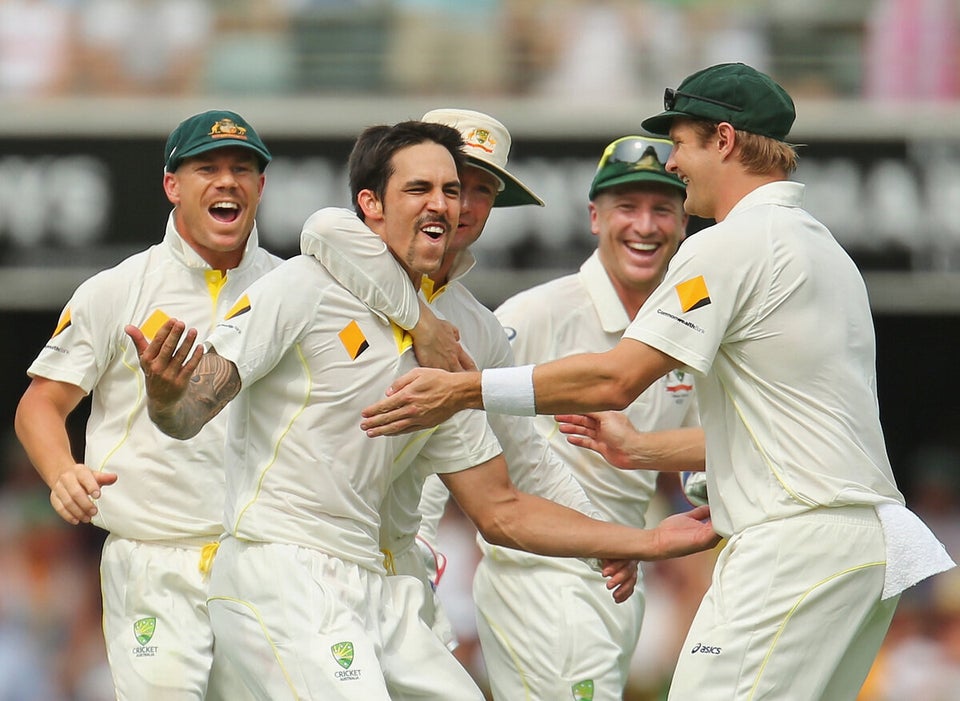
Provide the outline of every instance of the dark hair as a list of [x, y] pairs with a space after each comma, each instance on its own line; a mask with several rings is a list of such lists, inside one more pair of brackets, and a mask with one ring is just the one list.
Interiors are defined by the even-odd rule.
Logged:
[[380, 125], [366, 128], [357, 138], [348, 160], [349, 185], [355, 211], [362, 220], [364, 216], [358, 202], [358, 194], [365, 189], [372, 190], [381, 201], [385, 194], [387, 183], [395, 171], [392, 159], [395, 153], [404, 148], [426, 142], [434, 142], [446, 148], [453, 157], [458, 173], [464, 168], [466, 161], [461, 134], [457, 129], [442, 124], [410, 120], [392, 126]]

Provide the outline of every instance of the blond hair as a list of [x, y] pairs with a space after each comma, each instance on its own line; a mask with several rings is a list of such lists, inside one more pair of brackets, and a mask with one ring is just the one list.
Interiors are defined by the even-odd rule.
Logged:
[[[763, 175], [773, 172], [782, 172], [788, 176], [796, 170], [799, 157], [793, 145], [772, 138], [737, 129], [736, 138], [740, 161], [747, 171], [754, 174]], [[692, 125], [699, 138], [702, 145], [716, 133], [717, 123], [705, 120], [691, 120]]]

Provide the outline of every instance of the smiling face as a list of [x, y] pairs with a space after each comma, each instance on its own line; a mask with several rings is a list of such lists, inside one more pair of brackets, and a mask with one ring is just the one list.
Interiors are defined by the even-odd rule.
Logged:
[[687, 186], [687, 194], [684, 206], [687, 213], [707, 218], [716, 218], [716, 204], [714, 200], [716, 189], [715, 181], [717, 177], [728, 177], [725, 173], [720, 176], [719, 161], [715, 149], [709, 148], [706, 141], [689, 120], [683, 119], [675, 119], [670, 130], [670, 137], [675, 145], [666, 166], [668, 171], [678, 176]]
[[456, 254], [466, 249], [479, 238], [490, 214], [499, 189], [499, 181], [494, 175], [487, 171], [468, 163], [461, 176], [461, 208], [458, 226], [449, 248], [449, 254]]
[[599, 257], [628, 312], [633, 316], [641, 304], [662, 279], [668, 264], [684, 237], [687, 218], [683, 209], [683, 194], [678, 187], [648, 183], [632, 183], [609, 188], [598, 193], [590, 204], [591, 230], [598, 238]]
[[397, 150], [391, 159], [392, 175], [388, 179], [382, 203], [371, 190], [364, 190], [360, 196], [368, 200], [365, 219], [369, 226], [380, 235], [414, 281], [419, 284], [420, 275], [435, 272], [440, 266], [460, 215], [460, 183], [455, 162], [446, 147], [435, 142], [427, 141]]
[[265, 182], [256, 157], [249, 149], [238, 147], [223, 147], [186, 159], [173, 173], [165, 172], [163, 184], [166, 195], [175, 208], [174, 219], [179, 235], [214, 269], [226, 270], [236, 267], [241, 261], [245, 244], [254, 226], [256, 213]]

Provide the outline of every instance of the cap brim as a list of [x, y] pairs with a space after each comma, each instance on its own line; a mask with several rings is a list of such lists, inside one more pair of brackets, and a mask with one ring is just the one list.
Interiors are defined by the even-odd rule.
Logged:
[[175, 163], [177, 168], [184, 160], [214, 150], [227, 147], [239, 147], [248, 149], [252, 151], [257, 155], [261, 166], [261, 170], [265, 168], [272, 158], [270, 154], [266, 153], [262, 149], [246, 140], [236, 139], [224, 138], [213, 142], [207, 143], [182, 153], [175, 154]]
[[686, 188], [677, 178], [663, 175], [659, 173], [651, 172], [631, 172], [607, 180], [595, 186], [590, 193], [591, 201], [599, 193], [616, 186], [634, 183], [647, 183], [665, 185], [675, 188], [685, 194]]
[[672, 110], [668, 110], [661, 113], [645, 119], [641, 122], [641, 127], [652, 135], [665, 136], [669, 136], [670, 127], [674, 119], [678, 117], [691, 117], [686, 113]]
[[474, 157], [468, 156], [467, 160], [470, 165], [477, 167], [490, 173], [499, 178], [504, 184], [504, 189], [498, 193], [493, 205], [495, 207], [505, 207], [529, 205], [545, 206], [544, 201], [518, 179], [506, 171], [493, 165], [486, 161]]

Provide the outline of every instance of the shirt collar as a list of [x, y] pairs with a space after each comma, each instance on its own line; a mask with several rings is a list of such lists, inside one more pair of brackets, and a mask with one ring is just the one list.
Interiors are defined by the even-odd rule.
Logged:
[[450, 284], [465, 276], [476, 264], [476, 258], [468, 248], [458, 253], [450, 272], [447, 281], [443, 286], [436, 287], [432, 279], [424, 275], [421, 285], [421, 289], [427, 302], [430, 303], [446, 289]]
[[608, 333], [622, 333], [630, 324], [631, 320], [614, 287], [605, 268], [600, 260], [598, 250], [594, 252], [581, 266], [578, 276], [598, 314], [603, 330]]
[[742, 198], [731, 210], [727, 216], [739, 214], [754, 206], [770, 204], [792, 207], [802, 207], [805, 186], [798, 182], [782, 180], [765, 184], [755, 189]]
[[[168, 217], [165, 233], [164, 241], [168, 246], [175, 258], [188, 268], [208, 270], [212, 267], [184, 240], [176, 228], [173, 211]], [[255, 224], [247, 241], [244, 248], [244, 253], [240, 263], [237, 267], [238, 271], [251, 264], [252, 257], [251, 253], [258, 248], [258, 232]]]

